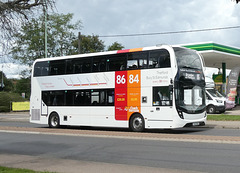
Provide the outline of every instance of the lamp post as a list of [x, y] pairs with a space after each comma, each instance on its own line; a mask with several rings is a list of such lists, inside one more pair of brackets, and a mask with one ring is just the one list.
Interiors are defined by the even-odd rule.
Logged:
[[3, 81], [3, 63], [2, 65], [2, 69], [1, 74], [2, 72], [1, 79], [1, 90], [0, 91], [3, 91], [4, 84]]
[[78, 53], [81, 54], [81, 32], [78, 32]]
[[44, 0], [43, 4], [44, 2], [44, 10], [45, 24], [45, 34], [44, 32], [45, 38], [45, 58], [47, 58], [47, 2], [46, 1], [48, 0]]

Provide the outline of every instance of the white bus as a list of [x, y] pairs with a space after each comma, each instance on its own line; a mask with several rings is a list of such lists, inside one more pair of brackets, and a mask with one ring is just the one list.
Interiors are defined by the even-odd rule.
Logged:
[[159, 46], [114, 51], [84, 54], [53, 58], [39, 59], [35, 61], [33, 65], [31, 85], [30, 122], [40, 124], [47, 124], [51, 127], [58, 127], [62, 125], [83, 126], [114, 127], [129, 128], [134, 131], [142, 131], [145, 129], [166, 129], [205, 125], [206, 117], [205, 94], [205, 81], [203, 71], [203, 64], [202, 59], [196, 51], [181, 47], [173, 47], [166, 45]]

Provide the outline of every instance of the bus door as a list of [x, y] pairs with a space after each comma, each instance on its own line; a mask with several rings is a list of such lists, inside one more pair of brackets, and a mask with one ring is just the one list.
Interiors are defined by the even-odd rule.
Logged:
[[171, 85], [167, 86], [159, 86], [153, 87], [153, 107], [151, 113], [152, 111], [152, 118], [156, 119], [154, 120], [165, 121], [172, 121], [172, 110], [173, 86]]
[[41, 115], [47, 115], [48, 113], [48, 106], [47, 105], [50, 99], [50, 92], [44, 91], [42, 93], [41, 108]]
[[48, 107], [42, 100], [41, 105], [41, 115], [47, 115], [48, 113]]

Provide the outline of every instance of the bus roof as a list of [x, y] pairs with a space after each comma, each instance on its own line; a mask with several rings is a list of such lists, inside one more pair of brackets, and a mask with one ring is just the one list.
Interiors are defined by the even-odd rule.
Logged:
[[[70, 55], [58, 57], [55, 57], [43, 58], [35, 60], [35, 62], [44, 61], [58, 60], [74, 58], [89, 57], [95, 56], [108, 55], [124, 53], [133, 52], [145, 51], [150, 50], [154, 50], [164, 48], [170, 48], [173, 46], [167, 45], [158, 45], [149, 47], [136, 48], [130, 49], [118, 50], [110, 51], [100, 52], [90, 53], [82, 54]], [[184, 49], [188, 49], [187, 48], [179, 46], [175, 46], [175, 45], [172, 47], [180, 47]]]

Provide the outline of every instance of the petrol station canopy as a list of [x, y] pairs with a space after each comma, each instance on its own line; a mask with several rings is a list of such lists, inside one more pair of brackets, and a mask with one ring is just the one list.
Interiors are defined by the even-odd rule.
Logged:
[[213, 42], [206, 42], [204, 43], [196, 43], [192, 44], [180, 45], [191, 49], [197, 50], [201, 55], [202, 55], [205, 62], [206, 67], [221, 68], [222, 68], [222, 64], [225, 63], [226, 65], [226, 69], [231, 69], [238, 66], [240, 67], [240, 48], [233, 47], [215, 43]]

